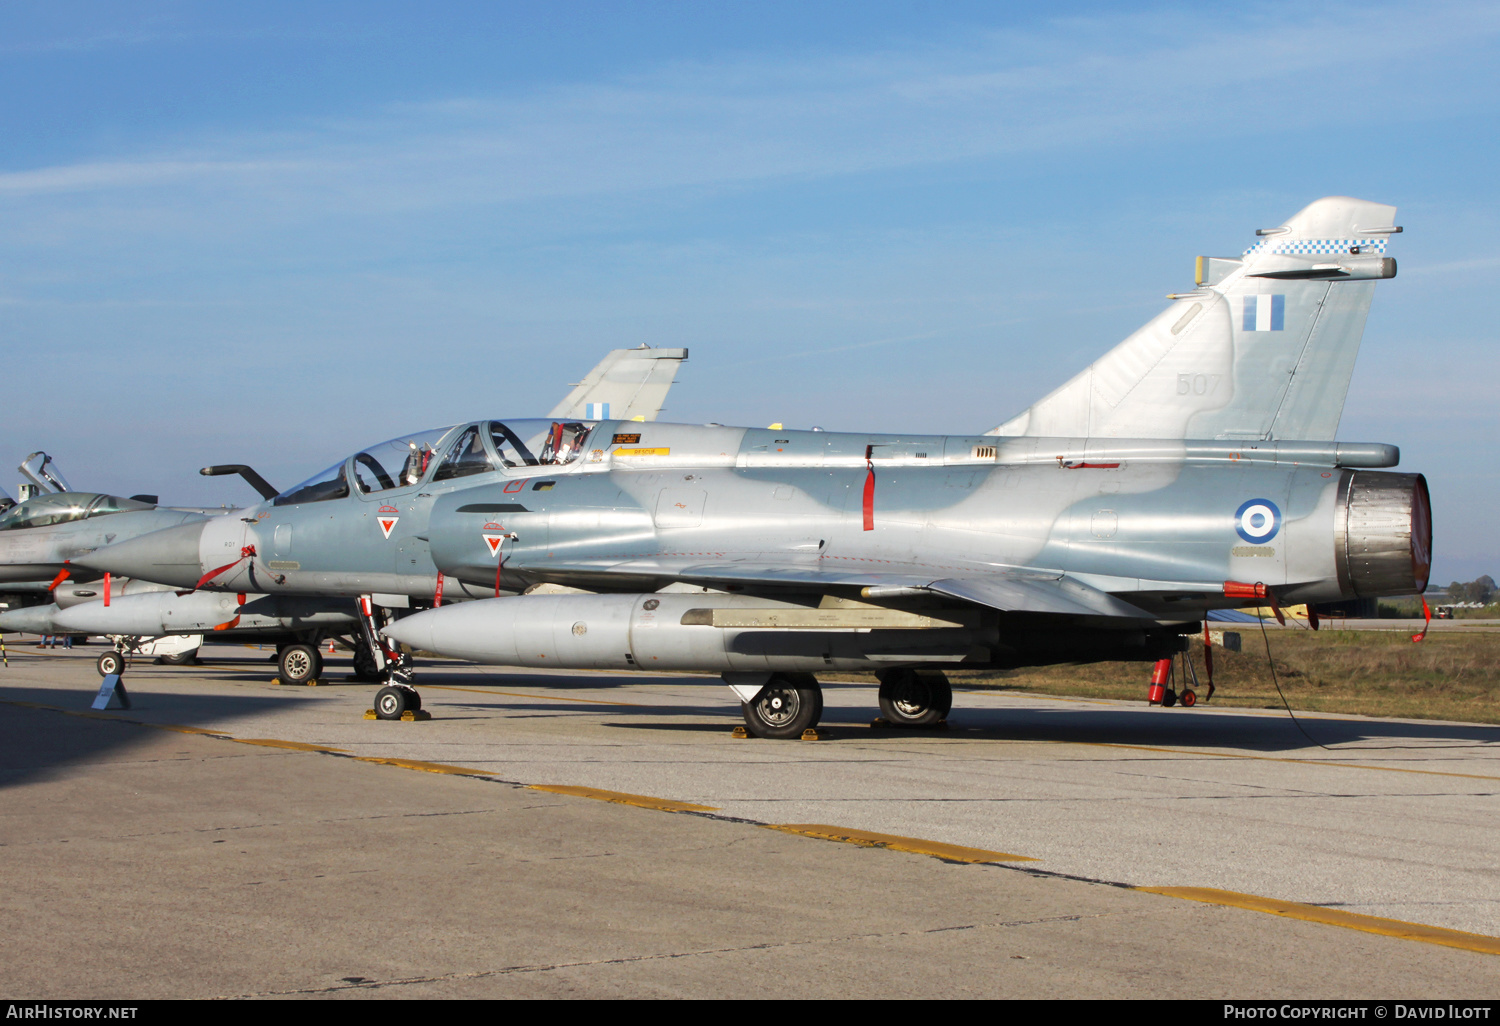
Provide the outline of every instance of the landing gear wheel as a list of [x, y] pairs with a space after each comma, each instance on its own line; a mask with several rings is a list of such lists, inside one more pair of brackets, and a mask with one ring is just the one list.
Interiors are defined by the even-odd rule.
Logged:
[[309, 680], [316, 680], [322, 669], [322, 658], [315, 646], [303, 644], [293, 644], [280, 650], [278, 660], [280, 679], [286, 684], [306, 684]]
[[356, 679], [373, 681], [380, 679], [379, 672], [373, 655], [368, 646], [359, 640], [353, 647], [353, 659], [354, 675]]
[[742, 712], [749, 732], [758, 737], [772, 739], [800, 738], [805, 730], [815, 726], [821, 718], [823, 703], [821, 689], [810, 675], [775, 675], [753, 700], [742, 704]]
[[1196, 692], [1191, 689], [1186, 689], [1180, 696], [1180, 702], [1185, 707], [1193, 707], [1197, 702]]
[[186, 652], [163, 656], [162, 661], [167, 664], [172, 665], [188, 665], [195, 662], [200, 649], [194, 649]]
[[96, 663], [96, 669], [101, 677], [106, 677], [112, 674], [121, 674], [125, 667], [125, 660], [119, 652], [109, 651], [101, 654]]
[[946, 719], [952, 707], [952, 687], [940, 671], [921, 671], [909, 669], [883, 671], [880, 675], [879, 705], [882, 717], [894, 727], [931, 727]]
[[380, 689], [375, 695], [374, 708], [377, 718], [388, 720], [399, 720], [403, 712], [414, 711], [420, 707], [420, 698], [414, 690], [397, 686], [388, 686]]
[[1178, 697], [1176, 692], [1173, 689], [1167, 688], [1164, 693], [1161, 704], [1165, 708], [1169, 708], [1175, 705]]

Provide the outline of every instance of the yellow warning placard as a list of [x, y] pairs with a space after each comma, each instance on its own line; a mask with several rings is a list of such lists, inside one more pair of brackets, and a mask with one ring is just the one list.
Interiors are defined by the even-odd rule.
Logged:
[[619, 448], [614, 450], [614, 456], [664, 456], [670, 454], [670, 448]]

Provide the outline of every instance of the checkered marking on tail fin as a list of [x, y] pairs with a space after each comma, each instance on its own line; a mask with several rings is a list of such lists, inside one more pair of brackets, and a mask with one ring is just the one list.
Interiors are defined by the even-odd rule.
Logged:
[[1246, 258], [1260, 254], [1321, 255], [1348, 255], [1352, 251], [1367, 254], [1385, 254], [1387, 239], [1358, 239], [1336, 238], [1312, 239], [1293, 239], [1278, 241], [1275, 237], [1260, 240], [1244, 252]]

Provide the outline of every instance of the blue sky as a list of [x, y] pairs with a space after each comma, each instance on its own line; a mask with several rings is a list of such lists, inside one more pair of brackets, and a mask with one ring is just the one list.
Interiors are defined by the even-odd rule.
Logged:
[[608, 348], [645, 343], [691, 347], [667, 419], [871, 430], [980, 432], [1024, 407], [1131, 332], [1190, 282], [1195, 254], [1232, 255], [1317, 196], [1344, 193], [1400, 206], [1399, 279], [1379, 286], [1340, 437], [1401, 444], [1404, 468], [1428, 473], [1435, 499], [1437, 580], [1499, 572], [1495, 328], [1500, 7], [1480, 4], [1158, 5], [899, 3], [198, 4], [54, 2], [0, 6], [0, 348], [5, 396], [0, 458], [47, 448], [76, 485], [181, 502], [249, 501], [244, 485], [195, 475], [208, 462], [249, 462], [283, 486], [378, 438], [471, 417], [539, 415]]

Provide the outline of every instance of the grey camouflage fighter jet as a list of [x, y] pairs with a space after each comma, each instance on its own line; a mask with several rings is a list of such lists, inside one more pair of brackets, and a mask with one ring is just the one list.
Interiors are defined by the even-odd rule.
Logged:
[[[1074, 379], [988, 436], [860, 434], [583, 420], [474, 422], [435, 433], [431, 466], [397, 465], [377, 449], [358, 454], [236, 521], [185, 526], [93, 553], [88, 564], [178, 584], [223, 590], [397, 592], [424, 609], [385, 625], [383, 637], [425, 650], [511, 666], [719, 672], [741, 703], [748, 730], [762, 737], [798, 737], [821, 718], [818, 670], [876, 671], [883, 715], [894, 725], [931, 725], [948, 714], [952, 697], [942, 669], [1132, 659], [1155, 662], [1150, 699], [1169, 703], [1164, 669], [1209, 610], [1256, 601], [1296, 603], [1421, 591], [1430, 566], [1430, 501], [1421, 475], [1381, 472], [1399, 460], [1394, 445], [1333, 441], [1375, 281], [1396, 275], [1385, 244], [1397, 229], [1392, 207], [1336, 196], [1312, 203], [1237, 259], [1200, 259], [1197, 288], [1173, 297], [1169, 308]], [[398, 674], [376, 695], [376, 714], [391, 719], [421, 703], [398, 661]], [[443, 588], [494, 597], [443, 607]]]
[[[321, 640], [348, 636], [360, 618], [354, 592], [314, 587], [265, 594], [252, 587], [232, 594], [198, 589], [176, 577], [154, 582], [122, 576], [101, 591], [98, 570], [84, 570], [85, 585], [69, 584], [55, 590], [55, 604], [0, 615], [0, 629], [42, 632], [75, 632], [109, 635], [120, 639], [119, 652], [100, 656], [100, 673], [114, 672], [123, 666], [123, 655], [145, 640], [174, 635], [210, 635], [217, 638], [269, 638], [277, 643], [279, 677], [288, 684], [315, 680], [322, 670]], [[552, 417], [615, 416], [635, 422], [655, 421], [688, 353], [687, 349], [642, 347], [612, 350], [552, 409]], [[409, 476], [413, 466], [426, 467], [433, 457], [432, 446], [445, 432], [418, 434], [368, 451], [355, 472], [372, 473], [369, 463], [379, 457]], [[240, 474], [266, 498], [281, 502], [276, 490], [248, 466], [236, 464], [205, 468], [204, 475]], [[372, 675], [379, 669], [369, 643], [360, 643], [357, 629], [352, 640], [357, 674]], [[375, 605], [409, 603], [405, 594], [376, 596]], [[227, 522], [240, 528], [253, 510], [235, 510]], [[316, 481], [287, 493], [322, 494]], [[464, 591], [456, 586], [450, 598], [462, 598]], [[147, 529], [153, 531], [176, 521], [165, 521]], [[145, 532], [139, 530], [120, 536], [122, 540]]]

